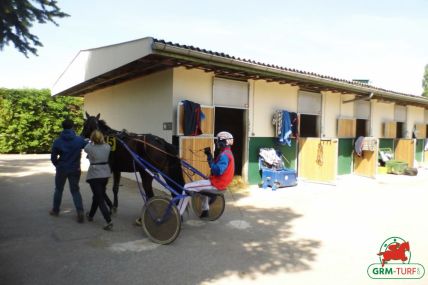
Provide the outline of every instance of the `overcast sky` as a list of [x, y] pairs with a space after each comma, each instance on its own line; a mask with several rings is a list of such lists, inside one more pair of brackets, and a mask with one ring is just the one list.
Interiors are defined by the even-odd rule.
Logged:
[[58, 0], [58, 6], [72, 17], [57, 20], [59, 27], [52, 24], [35, 25], [31, 31], [37, 35], [44, 46], [38, 49], [38, 57], [31, 55], [28, 59], [10, 45], [0, 52], [0, 87], [15, 88], [27, 87], [34, 88], [50, 88], [79, 50], [98, 47], [150, 36], [172, 42], [194, 46], [235, 56], [335, 77], [343, 79], [369, 79], [372, 85], [390, 90], [417, 95], [422, 94], [422, 79], [425, 66], [428, 62], [428, 0], [379, 0], [375, 1], [361, 0], [348, 1], [344, 0], [302, 1], [293, 0], [235, 1], [230, 0], [202, 1], [88, 0]]

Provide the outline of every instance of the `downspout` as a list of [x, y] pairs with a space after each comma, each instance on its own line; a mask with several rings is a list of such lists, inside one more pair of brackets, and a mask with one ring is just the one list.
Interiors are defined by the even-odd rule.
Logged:
[[375, 95], [373, 94], [375, 93], [371, 92], [368, 97], [359, 97], [352, 99], [344, 101], [341, 102], [344, 104], [356, 101], [362, 101], [360, 100], [368, 101]]

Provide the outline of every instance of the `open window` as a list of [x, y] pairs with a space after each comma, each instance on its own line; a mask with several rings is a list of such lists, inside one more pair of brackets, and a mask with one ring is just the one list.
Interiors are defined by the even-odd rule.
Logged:
[[320, 136], [320, 132], [319, 128], [320, 124], [320, 116], [318, 115], [300, 114], [300, 121], [299, 119], [300, 125], [300, 137], [318, 137]]
[[405, 124], [406, 120], [407, 112], [406, 106], [396, 105], [395, 108], [395, 121], [397, 122], [396, 133], [396, 138], [405, 138], [406, 134], [406, 129]]
[[320, 93], [309, 92], [305, 91], [299, 91], [298, 102], [298, 113], [300, 114], [299, 121], [299, 131], [300, 137], [320, 137], [321, 111], [322, 102], [322, 98]]
[[362, 136], [365, 137], [369, 136], [370, 132], [370, 101], [356, 101], [355, 105], [356, 129], [356, 137]]
[[369, 136], [369, 120], [363, 119], [357, 119], [356, 122], [356, 137], [362, 136], [365, 137]]
[[397, 125], [396, 138], [404, 138], [404, 123], [402, 122], [397, 122]]

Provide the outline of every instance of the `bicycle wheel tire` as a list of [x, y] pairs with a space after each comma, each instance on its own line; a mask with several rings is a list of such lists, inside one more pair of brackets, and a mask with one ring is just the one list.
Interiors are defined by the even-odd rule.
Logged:
[[[225, 209], [225, 200], [224, 195], [215, 195], [216, 199], [210, 204], [210, 208], [208, 213], [208, 217], [203, 219], [205, 219], [210, 221], [214, 221], [221, 217]], [[200, 217], [200, 216], [202, 212], [202, 199], [205, 195], [198, 193], [194, 193], [192, 197], [192, 208], [196, 216]]]
[[181, 218], [178, 210], [175, 205], [171, 203], [168, 199], [160, 197], [152, 197], [145, 205], [142, 212], [142, 226], [145, 233], [153, 242], [164, 245], [172, 243], [179, 235], [181, 228]]

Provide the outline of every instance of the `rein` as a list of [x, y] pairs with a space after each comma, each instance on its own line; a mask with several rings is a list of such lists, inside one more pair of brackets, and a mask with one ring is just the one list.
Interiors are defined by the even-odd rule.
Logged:
[[[150, 143], [145, 140], [146, 136], [147, 135], [143, 135], [144, 140], [133, 138], [130, 135], [129, 138], [130, 140], [135, 141], [142, 143], [145, 147], [148, 146], [166, 155], [180, 160], [184, 168], [182, 168], [184, 174], [191, 180], [193, 180], [191, 176], [193, 176], [196, 174], [206, 179], [206, 176], [193, 167], [184, 159], [177, 155], [172, 154]], [[108, 129], [103, 131], [100, 127], [98, 120], [95, 120], [95, 125], [96, 129], [104, 133], [106, 131], [108, 132], [104, 134], [106, 142], [110, 144], [112, 148], [111, 151], [115, 151], [117, 147], [116, 139], [120, 141], [122, 140], [118, 137], [121, 132], [112, 129], [108, 127]], [[195, 151], [189, 149], [189, 151], [195, 155], [198, 152], [204, 151], [202, 149]], [[206, 162], [206, 160], [192, 160], [195, 161]]]
[[[148, 141], [132, 138], [130, 139], [144, 144], [145, 145], [147, 145], [154, 149], [155, 149], [171, 157], [179, 159], [181, 162], [182, 165], [185, 160], [184, 159], [177, 155], [174, 155], [157, 147], [152, 144], [147, 142]], [[192, 181], [193, 181], [192, 177], [196, 175], [197, 173], [189, 168], [186, 164], [184, 168], [182, 168], [183, 173]], [[199, 176], [204, 177], [199, 174], [198, 173]], [[192, 153], [196, 153], [194, 152], [191, 150]]]
[[[152, 144], [142, 140], [138, 139], [131, 138], [131, 140], [137, 141], [149, 146], [165, 154], [174, 158], [176, 158], [180, 160], [185, 160], [185, 159], [177, 155], [172, 154], [159, 148]], [[198, 151], [194, 151], [190, 148], [188, 149], [192, 154], [197, 155], [197, 153], [202, 151], [205, 149], [196, 150]], [[194, 161], [207, 162], [207, 160], [191, 160]]]
[[175, 155], [163, 150], [164, 149], [161, 149], [152, 144], [149, 143], [144, 140], [137, 139], [133, 138], [131, 138], [131, 140], [140, 142], [151, 147], [152, 148], [153, 148], [165, 154], [174, 158], [182, 159], [177, 155]]

